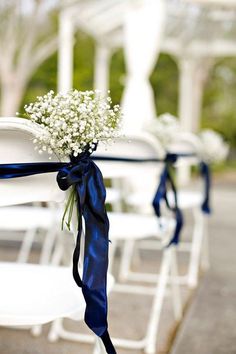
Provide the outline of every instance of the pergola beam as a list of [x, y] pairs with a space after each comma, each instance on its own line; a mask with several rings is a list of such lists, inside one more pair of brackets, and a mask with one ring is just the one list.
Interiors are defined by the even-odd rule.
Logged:
[[183, 56], [192, 58], [193, 57], [210, 57], [217, 58], [229, 56], [236, 56], [236, 41], [224, 40], [216, 40], [211, 43], [199, 40], [193, 40], [189, 45], [183, 44], [178, 43], [176, 39], [168, 39], [163, 40], [162, 51], [170, 54], [176, 56]]
[[236, 1], [234, 0], [183, 0], [188, 3], [193, 3], [207, 5], [207, 4], [214, 5], [219, 5], [231, 7], [236, 7]]

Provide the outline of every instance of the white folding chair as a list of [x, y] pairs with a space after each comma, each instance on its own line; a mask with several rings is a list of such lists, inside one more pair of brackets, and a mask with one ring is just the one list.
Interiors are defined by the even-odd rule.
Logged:
[[[75, 318], [78, 320], [82, 320], [84, 314], [85, 304], [81, 291], [76, 285], [72, 276], [72, 272], [70, 267], [62, 267], [50, 265], [7, 263], [0, 262], [0, 268], [1, 290], [0, 313], [0, 326], [31, 326], [44, 324], [61, 317]], [[33, 138], [43, 130], [28, 120], [20, 118], [0, 118], [0, 163], [15, 163], [48, 161], [48, 155], [39, 155], [34, 149]], [[65, 195], [57, 186], [55, 173], [45, 174], [11, 179], [0, 180], [0, 207], [36, 202], [40, 201], [49, 202], [64, 203]], [[105, 353], [102, 345], [100, 339], [97, 339], [96, 353]], [[113, 283], [112, 277], [109, 277], [108, 288], [110, 290]], [[52, 161], [58, 161], [54, 155]], [[14, 224], [14, 218], [10, 221]]]
[[[153, 354], [156, 350], [156, 341], [161, 312], [164, 298], [167, 292], [167, 283], [171, 283], [171, 293], [176, 321], [181, 319], [182, 313], [182, 306], [179, 285], [170, 280], [178, 275], [176, 260], [176, 249], [175, 245], [165, 248], [172, 236], [175, 223], [174, 219], [168, 219], [162, 218], [159, 222], [155, 215], [146, 215], [139, 213], [122, 212], [116, 205], [116, 211], [109, 212], [110, 228], [109, 236], [112, 242], [111, 249], [114, 254], [114, 247], [117, 241], [123, 241], [125, 244], [121, 262], [123, 265], [130, 262], [130, 257], [132, 256], [131, 247], [135, 241], [153, 237], [161, 243], [163, 247], [159, 273], [156, 277], [156, 284], [154, 288], [131, 284], [118, 284], [114, 286], [114, 291], [118, 291], [124, 293], [133, 293], [148, 294], [153, 296], [153, 301], [151, 306], [148, 310], [150, 314], [144, 338], [140, 340], [133, 340], [121, 338], [113, 338], [114, 344], [118, 347], [123, 347], [136, 350], [143, 348], [146, 354]], [[119, 185], [122, 187], [118, 194], [123, 195], [138, 187], [147, 188], [151, 188], [150, 192], [153, 196], [157, 187], [159, 174], [164, 164], [142, 163], [135, 163], [107, 161], [96, 161], [105, 179], [109, 179], [112, 186], [117, 190]], [[148, 135], [145, 137], [138, 135], [116, 139], [115, 143], [107, 149], [100, 144], [94, 156], [100, 156], [140, 158], [161, 157], [153, 146], [154, 143], [153, 138]], [[60, 337], [66, 338], [77, 341], [81, 341], [81, 335], [65, 330], [62, 321], [57, 322], [52, 329], [50, 339], [55, 340]], [[111, 270], [113, 257], [110, 256], [110, 268]], [[149, 174], [153, 183], [149, 183]]]
[[[205, 271], [209, 267], [208, 246], [207, 219], [200, 209], [203, 201], [203, 192], [194, 190], [178, 190], [178, 204], [181, 210], [186, 211], [188, 210], [192, 212], [194, 220], [193, 230], [191, 242], [180, 242], [178, 249], [180, 251], [190, 252], [190, 259], [187, 274], [182, 276], [179, 276], [177, 280], [180, 284], [186, 284], [190, 287], [196, 287], [198, 282], [198, 275], [200, 264]], [[188, 153], [194, 155], [191, 157], [185, 157], [179, 158], [176, 164], [177, 173], [178, 175], [178, 169], [185, 167], [198, 166], [200, 162], [197, 154], [200, 150], [200, 141], [196, 136], [190, 133], [184, 133], [176, 135], [176, 140], [168, 147], [168, 151], [174, 153]], [[136, 192], [126, 198], [126, 202], [131, 206], [135, 206], [137, 208], [143, 208], [144, 199], [148, 200], [148, 196], [136, 191]], [[156, 279], [152, 276], [138, 276], [137, 274], [133, 274], [129, 269], [126, 269], [121, 276], [131, 279], [137, 279], [137, 275], [140, 280], [149, 281], [153, 282]], [[151, 243], [146, 241], [139, 245], [144, 248], [159, 248], [159, 245]], [[170, 190], [168, 193], [168, 199], [171, 205], [174, 205], [174, 195]], [[152, 197], [150, 194], [149, 204], [151, 203]]]
[[[109, 213], [111, 225], [110, 230], [110, 238], [112, 242], [122, 240], [124, 241], [124, 247], [121, 257], [120, 273], [125, 272], [131, 263], [133, 247], [136, 241], [147, 239], [151, 237], [157, 240], [162, 248], [162, 255], [159, 273], [156, 270], [156, 284], [154, 289], [128, 284], [116, 284], [114, 291], [133, 293], [149, 293], [154, 295], [145, 336], [143, 340], [135, 341], [120, 339], [113, 339], [117, 346], [124, 346], [132, 349], [144, 348], [145, 353], [155, 353], [156, 347], [156, 339], [160, 321], [160, 317], [164, 298], [166, 294], [167, 284], [171, 283], [173, 306], [176, 320], [180, 320], [182, 313], [182, 304], [179, 286], [173, 280], [178, 274], [176, 259], [176, 248], [174, 244], [167, 249], [163, 246], [168, 244], [172, 236], [175, 225], [175, 221], [171, 218], [162, 218], [158, 220], [152, 208], [152, 201], [146, 204], [144, 199], [142, 213], [135, 211], [118, 212], [116, 211]], [[116, 189], [120, 184], [123, 201], [136, 190], [145, 190], [145, 198], [149, 196], [154, 197], [159, 181], [160, 175], [164, 166], [164, 162], [146, 163], [134, 163], [111, 161], [107, 162], [101, 161], [97, 161], [105, 179], [110, 179]], [[106, 150], [102, 146], [98, 148], [97, 154], [113, 157], [140, 158], [156, 158], [161, 160], [165, 155], [161, 145], [156, 142], [154, 138], [148, 134], [137, 134], [117, 139], [112, 147]], [[148, 215], [147, 210], [152, 209], [152, 214]]]
[[[198, 283], [198, 276], [200, 268], [205, 271], [209, 268], [210, 263], [209, 261], [208, 238], [208, 217], [203, 213], [201, 209], [204, 197], [203, 188], [202, 186], [202, 190], [193, 190], [188, 188], [184, 190], [178, 191], [179, 205], [182, 210], [188, 210], [192, 213], [194, 220], [192, 238], [190, 242], [181, 242], [180, 245], [179, 250], [190, 252], [190, 258], [187, 276], [185, 279], [189, 287], [195, 288]], [[179, 159], [179, 161], [176, 165], [177, 171], [183, 167], [191, 168], [193, 166], [199, 169], [200, 160], [199, 157], [199, 151], [201, 151], [201, 142], [197, 136], [191, 133], [182, 133], [177, 136], [175, 141], [169, 146], [169, 151], [174, 152], [180, 152], [193, 154], [193, 158], [188, 158], [184, 157]], [[173, 196], [169, 195], [169, 200], [173, 199]]]

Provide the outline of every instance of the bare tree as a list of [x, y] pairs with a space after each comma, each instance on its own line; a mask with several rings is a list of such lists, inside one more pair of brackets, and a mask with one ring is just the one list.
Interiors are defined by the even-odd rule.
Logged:
[[15, 115], [15, 113], [18, 109], [27, 85], [32, 75], [39, 66], [43, 62], [55, 52], [57, 48], [57, 34], [55, 29], [49, 19], [48, 12], [49, 0], [1, 0], [0, 5], [0, 115], [5, 116]]

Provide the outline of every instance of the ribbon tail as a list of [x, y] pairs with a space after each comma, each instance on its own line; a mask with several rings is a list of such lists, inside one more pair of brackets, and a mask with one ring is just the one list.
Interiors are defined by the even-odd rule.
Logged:
[[175, 212], [175, 216], [176, 224], [173, 236], [168, 245], [166, 246], [168, 247], [173, 244], [178, 244], [180, 239], [180, 234], [183, 226], [184, 218], [183, 220], [183, 215], [180, 209], [178, 207]]
[[168, 167], [167, 168], [167, 178], [170, 183], [173, 194], [174, 194], [174, 198], [175, 204], [173, 208], [170, 208], [168, 201], [167, 199], [166, 202], [166, 203], [169, 208], [174, 211], [175, 215], [176, 224], [173, 236], [168, 245], [169, 246], [172, 244], [178, 244], [180, 239], [180, 235], [183, 225], [184, 221], [182, 212], [178, 206], [178, 202], [177, 191], [175, 185]]
[[162, 199], [165, 199], [166, 195], [166, 185], [168, 170], [167, 172], [167, 167], [165, 164], [165, 166], [162, 173], [160, 177], [160, 182], [153, 200], [152, 204], [156, 215], [159, 217], [161, 216], [160, 204]]
[[202, 211], [206, 214], [210, 214], [211, 213], [210, 202], [210, 195], [211, 179], [211, 175], [209, 166], [205, 162], [201, 162], [200, 165], [200, 171], [202, 176], [204, 180], [204, 199], [201, 207]]
[[78, 219], [79, 217], [78, 224], [78, 231], [77, 235], [75, 248], [73, 254], [73, 267], [72, 271], [73, 273], [73, 277], [77, 285], [82, 288], [82, 281], [79, 272], [78, 268], [80, 255], [80, 248], [82, 232], [82, 216], [81, 199], [78, 186], [77, 185], [76, 191], [77, 189], [77, 195], [78, 215]]
[[101, 337], [103, 343], [105, 347], [107, 353], [112, 354], [117, 354], [115, 349], [110, 338], [108, 331], [106, 330]]
[[86, 303], [85, 318], [85, 322], [92, 331], [101, 338], [108, 354], [117, 354], [109, 336], [107, 320], [107, 288], [106, 290], [107, 280], [108, 259], [109, 241], [108, 237], [109, 229], [109, 222], [105, 208], [105, 201], [106, 193], [101, 172], [96, 165], [92, 162], [86, 185], [86, 199], [83, 210], [83, 215], [85, 222], [85, 248], [84, 253], [83, 284], [82, 289]]

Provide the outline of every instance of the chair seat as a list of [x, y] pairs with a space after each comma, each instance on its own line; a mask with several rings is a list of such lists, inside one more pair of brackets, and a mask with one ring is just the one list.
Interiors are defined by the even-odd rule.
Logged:
[[110, 230], [109, 234], [111, 240], [135, 240], [144, 238], [149, 237], [156, 237], [161, 239], [167, 236], [170, 236], [175, 226], [175, 220], [171, 219], [162, 218], [158, 219], [155, 215], [143, 215], [132, 213], [122, 213], [112, 212], [108, 214], [110, 222]]
[[[203, 200], [203, 196], [201, 192], [195, 191], [189, 191], [185, 190], [187, 191], [178, 191], [178, 203], [180, 208], [182, 209], [186, 209], [190, 208], [199, 207], [201, 206]], [[126, 200], [128, 204], [135, 206], [150, 205], [151, 209], [153, 196], [149, 196], [147, 195], [143, 192], [140, 193], [135, 193], [130, 196]], [[174, 196], [173, 194], [170, 190], [168, 193], [168, 199], [170, 203], [170, 205], [174, 205]]]
[[[75, 319], [82, 319], [84, 314], [85, 306], [85, 302], [81, 290], [75, 283], [72, 276], [72, 271], [70, 267], [45, 266], [33, 264], [0, 263], [1, 294], [0, 309], [0, 325], [5, 326], [29, 326], [47, 323], [59, 317], [67, 317]], [[110, 290], [113, 284], [113, 279], [110, 275], [108, 278], [108, 290]]]
[[[194, 191], [186, 190], [187, 191], [181, 190], [183, 191], [178, 191], [178, 199], [179, 207], [182, 209], [194, 208], [195, 207], [200, 207], [202, 203], [203, 199], [203, 193], [198, 191]], [[172, 206], [173, 204], [174, 206], [174, 196], [172, 192], [170, 190], [168, 193], [168, 199]]]
[[55, 223], [55, 219], [59, 221], [61, 217], [62, 213], [56, 212], [55, 214], [55, 210], [50, 208], [37, 207], [33, 206], [11, 206], [7, 207], [0, 207], [0, 230], [24, 230], [39, 227], [47, 229], [51, 227]]

